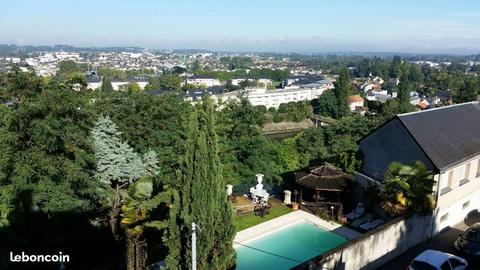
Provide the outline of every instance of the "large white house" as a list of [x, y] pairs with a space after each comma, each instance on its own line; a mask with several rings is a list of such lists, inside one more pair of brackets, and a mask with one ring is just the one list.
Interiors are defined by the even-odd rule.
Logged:
[[362, 113], [365, 111], [364, 103], [364, 99], [358, 94], [354, 95], [349, 96], [348, 101], [349, 107], [351, 112], [355, 112]]
[[416, 160], [420, 160], [433, 172], [435, 182], [432, 191], [437, 201], [434, 213], [435, 223], [431, 230], [436, 233], [443, 229], [461, 222], [471, 212], [480, 208], [480, 103], [477, 101], [400, 115], [399, 115], [365, 138], [359, 144], [364, 157], [364, 164], [359, 174], [361, 179], [367, 179], [373, 182], [381, 182], [389, 164], [393, 161], [398, 161], [404, 164], [408, 164]]
[[[126, 80], [121, 80], [123, 81], [113, 81], [111, 82], [113, 90], [117, 91], [120, 90], [121, 87], [127, 85], [131, 82], [136, 82], [139, 86], [141, 90], [144, 90], [146, 85], [148, 84], [148, 81], [146, 80], [134, 80], [130, 81]], [[87, 83], [87, 88], [89, 89], [96, 90], [100, 89], [102, 85], [102, 81], [100, 80], [96, 80], [98, 81], [92, 81]]]
[[210, 76], [204, 75], [194, 75], [186, 79], [186, 83], [189, 84], [201, 87], [208, 87], [217, 86], [221, 85], [221, 84], [220, 80], [217, 79]]
[[231, 81], [233, 86], [238, 86], [244, 81], [248, 81], [252, 82], [257, 81], [259, 85], [267, 86], [272, 84], [272, 79], [260, 78], [257, 80], [253, 79], [255, 78], [247, 77], [239, 77], [237, 78], [233, 78]]

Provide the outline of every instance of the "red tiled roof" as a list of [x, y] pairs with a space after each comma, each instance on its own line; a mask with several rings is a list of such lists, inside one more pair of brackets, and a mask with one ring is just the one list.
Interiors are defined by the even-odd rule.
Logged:
[[364, 100], [361, 96], [357, 94], [357, 95], [348, 96], [350, 97], [348, 99], [349, 103], [359, 102], [363, 102]]

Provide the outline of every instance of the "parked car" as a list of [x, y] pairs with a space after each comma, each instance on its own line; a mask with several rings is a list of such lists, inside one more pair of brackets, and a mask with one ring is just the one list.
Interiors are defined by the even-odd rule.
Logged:
[[470, 227], [458, 237], [453, 246], [459, 251], [467, 256], [467, 257], [480, 258], [480, 224], [477, 224]]
[[407, 269], [408, 270], [465, 270], [468, 266], [468, 262], [464, 259], [455, 255], [434, 250], [425, 250], [412, 261]]

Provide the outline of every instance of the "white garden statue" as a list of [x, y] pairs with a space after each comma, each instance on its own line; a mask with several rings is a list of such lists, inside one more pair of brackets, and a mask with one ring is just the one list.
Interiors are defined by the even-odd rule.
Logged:
[[256, 187], [252, 187], [250, 188], [250, 192], [252, 199], [253, 203], [257, 203], [260, 201], [264, 202], [268, 202], [269, 194], [263, 187], [262, 180], [263, 182], [263, 174], [256, 174], [258, 185], [257, 183]]
[[285, 190], [284, 193], [285, 197], [284, 195], [284, 203], [285, 205], [289, 205], [293, 204], [291, 202], [291, 191], [287, 190]]
[[232, 195], [233, 191], [233, 185], [229, 184], [227, 186], [226, 184], [227, 190], [227, 196], [230, 197]]

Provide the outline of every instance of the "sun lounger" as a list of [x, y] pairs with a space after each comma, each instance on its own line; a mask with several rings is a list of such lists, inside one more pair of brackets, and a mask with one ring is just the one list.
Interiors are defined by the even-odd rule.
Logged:
[[377, 220], [372, 220], [364, 223], [359, 226], [361, 228], [368, 231], [369, 230], [375, 229], [377, 227], [385, 223], [385, 221], [381, 219], [375, 219]]
[[365, 216], [352, 222], [350, 225], [353, 227], [357, 227], [362, 224], [368, 221], [368, 220], [372, 220], [372, 217], [374, 217], [370, 214], [366, 214]]
[[363, 203], [359, 203], [356, 208], [351, 212], [345, 215], [346, 218], [350, 220], [354, 220], [359, 218], [363, 216], [365, 212], [365, 207], [364, 209]]

